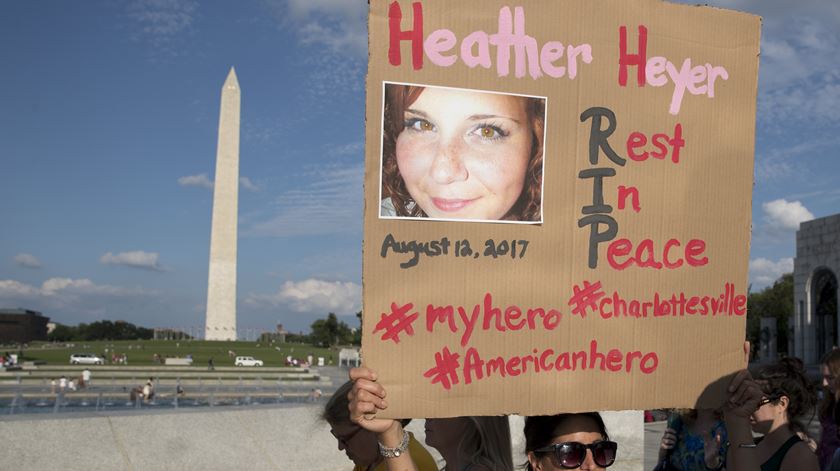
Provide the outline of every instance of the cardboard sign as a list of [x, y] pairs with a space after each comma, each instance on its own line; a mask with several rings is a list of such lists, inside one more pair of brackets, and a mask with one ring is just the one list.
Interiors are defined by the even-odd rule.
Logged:
[[393, 1], [373, 0], [370, 5], [364, 231], [363, 362], [377, 372], [388, 393], [388, 417], [427, 417], [687, 407], [721, 400], [724, 376], [743, 367], [760, 18], [743, 13], [650, 0]]

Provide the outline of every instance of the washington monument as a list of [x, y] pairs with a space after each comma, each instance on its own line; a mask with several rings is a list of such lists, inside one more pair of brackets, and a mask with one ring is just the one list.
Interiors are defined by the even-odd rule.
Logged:
[[237, 223], [238, 215], [240, 105], [240, 90], [235, 71], [232, 67], [222, 87], [215, 176], [210, 251], [205, 336], [205, 340], [236, 340]]

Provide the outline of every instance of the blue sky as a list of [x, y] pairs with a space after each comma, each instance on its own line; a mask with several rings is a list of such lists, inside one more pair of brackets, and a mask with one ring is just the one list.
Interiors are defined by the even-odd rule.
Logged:
[[[304, 329], [331, 310], [355, 326], [361, 298], [362, 185], [364, 140], [364, 77], [366, 66], [366, 2], [359, 0], [289, 0], [240, 2], [171, 0], [61, 2], [19, 1], [0, 2], [0, 63], [3, 69], [0, 96], [0, 306], [39, 309], [55, 321], [69, 324], [119, 318], [145, 326], [203, 327], [219, 96], [228, 68], [235, 65], [243, 95], [242, 116], [238, 306], [239, 329], [270, 329], [279, 321], [295, 332]], [[826, 0], [791, 3], [783, 0], [728, 0], [709, 3], [764, 16], [757, 124], [751, 272], [752, 289], [761, 288], [792, 267], [796, 228], [801, 221], [840, 212], [840, 112], [840, 3]]]

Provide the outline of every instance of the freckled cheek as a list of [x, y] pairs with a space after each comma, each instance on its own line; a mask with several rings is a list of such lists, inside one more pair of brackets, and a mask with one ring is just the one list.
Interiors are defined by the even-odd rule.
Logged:
[[434, 145], [426, 140], [422, 139], [408, 137], [403, 134], [398, 139], [396, 145], [396, 157], [398, 166], [400, 173], [407, 185], [413, 186], [428, 173], [434, 158]]
[[470, 167], [472, 175], [483, 183], [485, 187], [497, 194], [514, 194], [518, 196], [524, 185], [528, 156], [519, 149], [509, 147], [496, 149], [484, 153], [481, 158], [473, 159]]

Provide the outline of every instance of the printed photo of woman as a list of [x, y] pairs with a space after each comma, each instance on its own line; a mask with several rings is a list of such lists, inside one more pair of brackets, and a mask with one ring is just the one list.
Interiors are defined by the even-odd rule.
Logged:
[[546, 102], [544, 98], [461, 89], [384, 83], [384, 92], [380, 217], [465, 221], [542, 223], [542, 188], [545, 115]]

